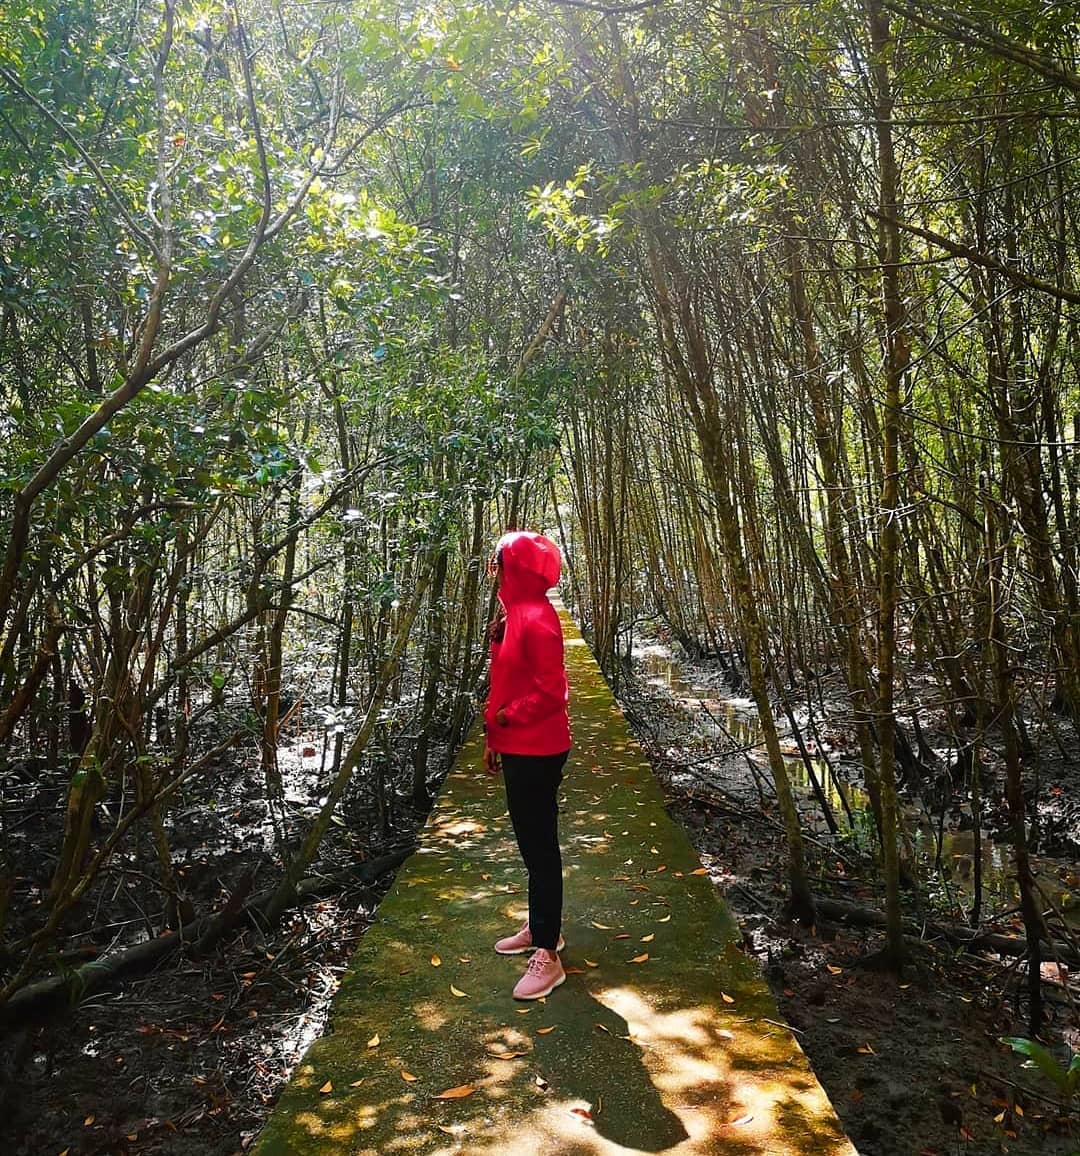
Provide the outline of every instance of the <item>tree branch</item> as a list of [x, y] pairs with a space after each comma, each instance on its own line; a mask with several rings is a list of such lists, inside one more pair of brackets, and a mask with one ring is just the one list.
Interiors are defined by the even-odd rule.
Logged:
[[870, 215], [886, 223], [892, 224], [945, 250], [953, 256], [967, 259], [973, 263], [998, 272], [1015, 283], [1075, 304], [1080, 304], [1080, 291], [1073, 290], [1019, 270], [992, 256], [963, 243], [953, 241], [937, 232], [887, 216], [875, 210], [869, 210]]

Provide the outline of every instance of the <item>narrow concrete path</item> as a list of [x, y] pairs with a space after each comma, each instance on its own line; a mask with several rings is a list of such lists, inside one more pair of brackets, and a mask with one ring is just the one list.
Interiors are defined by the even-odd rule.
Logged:
[[422, 834], [421, 847], [403, 867], [334, 998], [329, 1033], [310, 1047], [253, 1151], [258, 1156], [403, 1156], [407, 1154], [498, 1153], [516, 1156], [578, 1156], [625, 1153], [855, 1156], [827, 1099], [753, 963], [737, 949], [738, 934], [684, 833], [666, 814], [661, 793], [590, 652], [570, 620], [564, 616], [575, 745], [563, 786], [561, 829], [566, 881], [564, 927], [567, 982], [543, 1002], [519, 1004], [509, 995], [528, 957], [499, 957], [490, 950], [495, 939], [517, 928], [526, 911], [523, 877], [500, 783], [481, 773], [479, 735], [464, 747]]

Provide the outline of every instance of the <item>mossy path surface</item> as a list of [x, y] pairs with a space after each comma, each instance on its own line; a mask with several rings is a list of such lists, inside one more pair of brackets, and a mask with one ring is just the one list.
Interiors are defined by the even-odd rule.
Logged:
[[668, 816], [657, 784], [585, 643], [564, 614], [575, 745], [562, 790], [561, 830], [566, 886], [564, 919], [566, 983], [543, 1002], [520, 1004], [509, 995], [528, 957], [497, 957], [491, 943], [516, 929], [526, 912], [524, 880], [500, 782], [481, 773], [479, 735], [464, 747], [422, 834], [420, 847], [400, 872], [345, 976], [333, 1005], [330, 1030], [305, 1055], [253, 1151], [259, 1156], [392, 1156], [399, 1154], [499, 1153], [540, 1156], [639, 1152], [854, 1156], [831, 1107], [755, 967], [737, 948], [737, 932], [683, 832]]

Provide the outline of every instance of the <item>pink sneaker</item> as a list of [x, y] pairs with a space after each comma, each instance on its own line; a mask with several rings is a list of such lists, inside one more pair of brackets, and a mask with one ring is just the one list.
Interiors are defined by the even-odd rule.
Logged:
[[521, 1000], [538, 999], [548, 995], [557, 987], [565, 982], [566, 974], [557, 953], [544, 949], [536, 949], [527, 966], [525, 973], [513, 990], [513, 998]]
[[[505, 955], [523, 954], [533, 950], [534, 946], [527, 920], [516, 934], [499, 940], [494, 946], [495, 952]], [[561, 951], [565, 946], [565, 942], [561, 934], [555, 951]]]

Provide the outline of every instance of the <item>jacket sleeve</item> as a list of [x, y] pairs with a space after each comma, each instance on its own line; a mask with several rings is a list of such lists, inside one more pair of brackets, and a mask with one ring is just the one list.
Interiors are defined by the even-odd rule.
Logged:
[[528, 725], [551, 715], [567, 706], [567, 686], [563, 658], [563, 641], [561, 628], [542, 624], [530, 630], [524, 640], [524, 657], [530, 671], [532, 685], [526, 692], [514, 698], [502, 708], [509, 725]]

